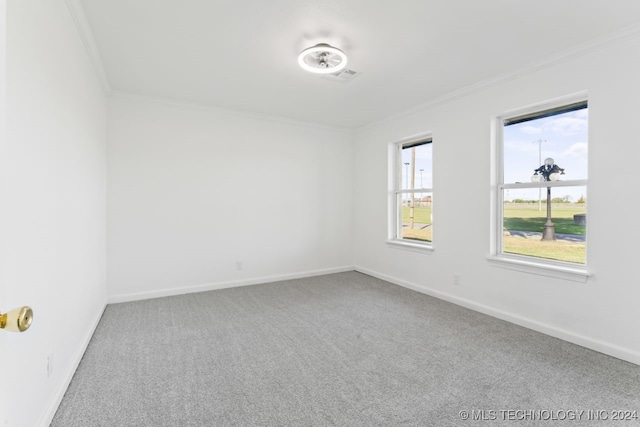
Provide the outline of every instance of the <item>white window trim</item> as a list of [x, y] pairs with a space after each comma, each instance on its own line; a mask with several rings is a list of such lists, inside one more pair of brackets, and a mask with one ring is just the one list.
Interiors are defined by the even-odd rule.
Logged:
[[[544, 102], [513, 110], [492, 118], [491, 125], [491, 186], [490, 195], [491, 209], [490, 216], [491, 220], [490, 227], [490, 252], [486, 259], [495, 266], [538, 275], [580, 282], [585, 282], [592, 274], [589, 270], [586, 262], [582, 265], [521, 255], [509, 254], [502, 253], [503, 207], [503, 190], [514, 188], [541, 188], [541, 183], [504, 184], [503, 179], [503, 148], [504, 142], [503, 138], [504, 120], [516, 116], [534, 113], [565, 105], [588, 100], [587, 92], [583, 91], [574, 94], [549, 100]], [[589, 193], [588, 180], [546, 181], [542, 187], [586, 186]]]
[[526, 273], [578, 282], [586, 282], [593, 274], [585, 269], [579, 268], [572, 268], [560, 263], [554, 263], [551, 259], [546, 263], [542, 264], [533, 257], [510, 254], [502, 254], [499, 256], [487, 256], [488, 261], [494, 266]]
[[402, 234], [400, 227], [399, 215], [401, 215], [400, 207], [397, 202], [397, 198], [398, 194], [426, 192], [433, 194], [433, 188], [423, 188], [407, 189], [403, 190], [401, 185], [402, 171], [398, 166], [401, 160], [401, 154], [403, 145], [429, 139], [433, 142], [433, 135], [431, 131], [418, 134], [406, 137], [398, 141], [390, 143], [388, 156], [389, 162], [389, 172], [388, 193], [388, 238], [387, 243], [389, 247], [423, 253], [430, 253], [434, 251], [433, 242], [423, 242], [399, 238]]

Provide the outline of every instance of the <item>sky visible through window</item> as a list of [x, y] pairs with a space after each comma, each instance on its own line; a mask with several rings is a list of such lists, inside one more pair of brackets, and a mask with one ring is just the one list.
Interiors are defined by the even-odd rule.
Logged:
[[[543, 164], [546, 158], [551, 157], [558, 166], [565, 169], [565, 174], [561, 176], [561, 180], [578, 180], [587, 179], [588, 118], [588, 108], [506, 126], [504, 128], [504, 183], [530, 182], [536, 168]], [[560, 197], [569, 196], [569, 202], [575, 202], [582, 196], [586, 197], [583, 187], [563, 187], [554, 189], [554, 197]], [[538, 200], [538, 189], [518, 190], [518, 197], [525, 197], [534, 200]], [[507, 193], [504, 197], [509, 200]]]
[[[432, 143], [415, 146], [415, 178], [414, 188], [432, 188]], [[404, 148], [402, 151], [402, 180], [400, 185], [404, 189], [411, 189], [411, 184], [412, 168], [414, 167], [411, 163], [411, 148]]]

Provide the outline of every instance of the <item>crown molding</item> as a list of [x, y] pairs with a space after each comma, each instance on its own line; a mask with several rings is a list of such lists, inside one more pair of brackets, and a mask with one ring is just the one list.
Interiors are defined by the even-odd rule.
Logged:
[[98, 78], [105, 92], [108, 94], [112, 91], [102, 60], [90, 26], [86, 17], [85, 11], [80, 0], [65, 0], [67, 6], [74, 23], [77, 31], [92, 63], [96, 72]]
[[354, 127], [341, 127], [294, 120], [284, 117], [226, 109], [196, 102], [152, 96], [113, 90], [110, 84], [90, 26], [87, 19], [81, 0], [65, 0], [75, 25], [103, 88], [107, 94], [155, 101], [163, 104], [191, 108], [204, 109], [221, 113], [238, 115], [263, 120], [275, 121], [284, 123], [344, 131], [349, 130], [356, 133], [368, 130], [378, 125], [400, 119], [430, 108], [450, 102], [456, 99], [536, 72], [609, 47], [640, 36], [640, 24], [634, 24], [590, 41], [556, 53], [541, 60], [535, 61], [513, 71], [499, 74], [480, 81], [440, 95], [413, 107], [363, 125]]
[[310, 127], [341, 132], [350, 132], [352, 136], [355, 129], [348, 127], [333, 126], [319, 123], [301, 121], [281, 116], [248, 112], [237, 110], [227, 109], [193, 101], [187, 101], [176, 98], [169, 98], [160, 96], [144, 95], [133, 92], [116, 90], [110, 84], [92, 31], [86, 16], [81, 0], [65, 0], [74, 24], [97, 74], [99, 80], [106, 94], [112, 97], [125, 98], [155, 103], [162, 105], [206, 111], [258, 120], [274, 122], [297, 126]]
[[112, 90], [108, 93], [111, 99], [119, 99], [131, 100], [139, 102], [146, 102], [168, 107], [186, 109], [222, 115], [225, 115], [256, 120], [309, 128], [313, 128], [344, 133], [349, 133], [353, 138], [354, 134], [354, 128], [335, 126], [320, 123], [297, 120], [282, 116], [238, 110], [220, 107], [195, 101], [189, 101], [171, 97], [163, 97], [152, 95], [140, 94], [127, 91]]
[[609, 47], [635, 38], [640, 37], [640, 24], [634, 24], [590, 41], [556, 53], [545, 58], [528, 64], [514, 71], [499, 74], [472, 84], [436, 97], [424, 103], [354, 129], [356, 133], [368, 130], [378, 125], [400, 119], [430, 108], [447, 103], [461, 97], [507, 82], [568, 61], [595, 52], [600, 51]]

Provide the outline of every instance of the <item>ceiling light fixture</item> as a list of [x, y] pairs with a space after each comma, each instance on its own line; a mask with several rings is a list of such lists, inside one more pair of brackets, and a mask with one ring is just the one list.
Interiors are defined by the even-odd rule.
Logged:
[[307, 71], [314, 73], [321, 74], [337, 73], [346, 67], [347, 63], [347, 58], [345, 53], [338, 49], [327, 44], [321, 43], [308, 48], [301, 52], [298, 58], [298, 62], [301, 67]]

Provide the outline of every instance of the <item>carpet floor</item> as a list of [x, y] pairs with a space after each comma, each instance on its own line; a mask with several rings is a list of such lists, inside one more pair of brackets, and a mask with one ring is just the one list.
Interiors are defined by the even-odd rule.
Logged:
[[[56, 427], [129, 426], [407, 426], [542, 425], [640, 425], [640, 419], [633, 419], [633, 410], [640, 417], [640, 367], [356, 272], [349, 272], [289, 281], [108, 305], [51, 425]], [[618, 410], [630, 411], [631, 421], [611, 422]]]

